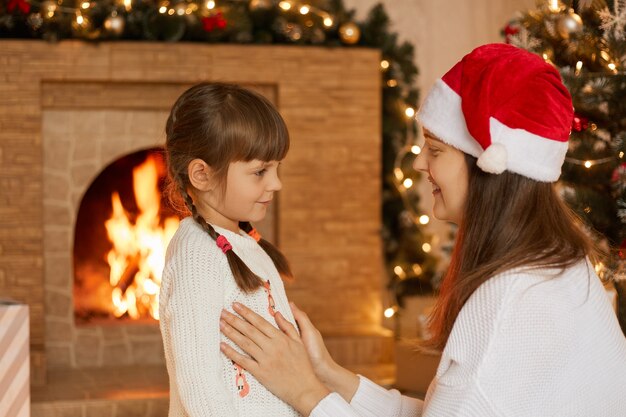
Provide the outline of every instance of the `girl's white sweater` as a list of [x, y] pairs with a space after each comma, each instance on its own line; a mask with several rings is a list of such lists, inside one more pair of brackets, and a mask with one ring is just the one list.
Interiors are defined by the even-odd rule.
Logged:
[[273, 299], [274, 308], [295, 325], [281, 279], [272, 261], [254, 239], [243, 232], [239, 234], [214, 226], [215, 230], [228, 239], [237, 255], [245, 262], [250, 269], [265, 281], [269, 281], [269, 290], [262, 287], [250, 294], [245, 293], [236, 285], [225, 255], [210, 236], [191, 217], [182, 220], [168, 247], [159, 298], [160, 325], [170, 383], [169, 417], [197, 416], [208, 417], [253, 417], [266, 416], [279, 417], [300, 416], [295, 410], [275, 396], [245, 371], [238, 368], [220, 352], [219, 342], [232, 343], [220, 333], [219, 322], [221, 309], [232, 311], [232, 303], [236, 301], [245, 305], [276, 325], [270, 310], [270, 292]]

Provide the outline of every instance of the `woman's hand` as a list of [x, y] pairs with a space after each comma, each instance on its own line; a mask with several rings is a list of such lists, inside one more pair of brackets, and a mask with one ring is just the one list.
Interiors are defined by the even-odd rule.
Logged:
[[306, 314], [301, 310], [292, 302], [290, 302], [291, 309], [300, 331], [300, 335], [310, 359], [314, 370], [317, 376], [325, 383], [328, 381], [330, 372], [336, 365], [325, 345], [321, 333], [314, 326]]
[[299, 327], [301, 339], [304, 344], [316, 374], [321, 381], [325, 386], [338, 393], [349, 403], [359, 386], [360, 380], [355, 374], [339, 366], [332, 358], [325, 345], [321, 334], [314, 326], [306, 314], [302, 311], [292, 302], [290, 302], [291, 309]]
[[317, 378], [310, 361], [304, 344], [294, 326], [290, 323], [277, 311], [275, 318], [280, 330], [246, 307], [234, 302], [233, 308], [244, 320], [224, 310], [219, 324], [225, 335], [247, 353], [250, 357], [241, 354], [226, 344], [221, 343], [221, 350], [229, 358], [249, 372], [270, 391], [293, 407], [304, 416], [308, 416], [313, 409], [329, 392], [322, 382]]

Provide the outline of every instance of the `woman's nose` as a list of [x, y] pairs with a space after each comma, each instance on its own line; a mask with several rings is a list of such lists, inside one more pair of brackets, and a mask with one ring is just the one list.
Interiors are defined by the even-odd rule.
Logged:
[[412, 165], [414, 170], [419, 171], [426, 171], [428, 170], [426, 162], [426, 158], [424, 154], [424, 150], [422, 150], [422, 152], [416, 156], [415, 160], [414, 160]]

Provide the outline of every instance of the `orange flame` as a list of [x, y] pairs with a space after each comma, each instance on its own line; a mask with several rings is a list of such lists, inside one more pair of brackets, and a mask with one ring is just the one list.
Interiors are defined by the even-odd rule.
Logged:
[[113, 214], [105, 223], [108, 237], [113, 246], [106, 256], [111, 270], [109, 279], [112, 289], [113, 314], [118, 318], [127, 313], [133, 320], [149, 315], [158, 321], [158, 298], [166, 248], [171, 238], [177, 229], [179, 222], [177, 217], [167, 217], [160, 226], [160, 193], [158, 187], [158, 162], [154, 156], [149, 156], [147, 160], [133, 170], [133, 187], [139, 213], [133, 225], [122, 204], [118, 192], [113, 192], [112, 197]]

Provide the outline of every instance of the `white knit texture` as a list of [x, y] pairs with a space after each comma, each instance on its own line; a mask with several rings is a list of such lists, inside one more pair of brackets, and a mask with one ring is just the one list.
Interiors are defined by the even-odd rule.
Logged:
[[393, 390], [388, 391], [363, 378], [350, 406], [338, 396], [327, 396], [314, 410], [310, 417], [534, 417], [555, 416], [578, 417], [626, 417], [626, 342], [604, 289], [589, 263], [581, 262], [561, 272], [553, 270], [510, 271], [490, 279], [475, 291], [459, 314], [445, 349], [435, 378], [431, 384], [424, 403], [409, 400]]
[[[251, 375], [243, 371], [250, 390], [246, 396], [240, 397], [237, 385], [237, 369], [220, 351], [219, 345], [222, 341], [233, 345], [219, 330], [219, 319], [222, 308], [232, 311], [232, 303], [236, 301], [247, 306], [275, 325], [275, 320], [270, 314], [267, 292], [262, 287], [251, 294], [246, 294], [237, 287], [225, 256], [210, 236], [191, 218], [184, 218], [168, 247], [160, 294], [160, 324], [170, 383], [169, 417], [197, 416], [208, 417], [277, 417], [300, 416], [295, 410], [272, 394]], [[295, 323], [284, 289], [282, 281], [272, 261], [254, 239], [244, 233], [240, 235], [218, 227], [214, 228], [228, 239], [234, 250], [253, 272], [263, 279], [270, 281], [271, 293], [275, 303], [275, 309], [291, 322]]]

